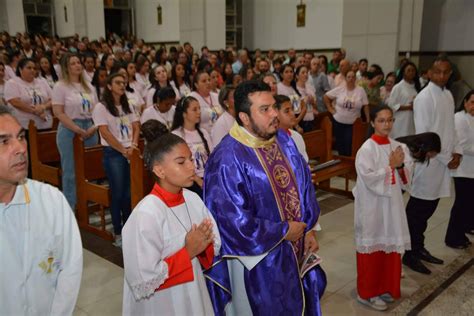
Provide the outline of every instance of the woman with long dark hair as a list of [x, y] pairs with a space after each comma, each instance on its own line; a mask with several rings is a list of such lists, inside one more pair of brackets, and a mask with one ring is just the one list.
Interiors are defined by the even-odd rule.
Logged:
[[[153, 97], [156, 91], [162, 88], [167, 87], [172, 87], [168, 77], [166, 68], [162, 64], [154, 67], [150, 75], [150, 80], [151, 86], [147, 91], [145, 100], [146, 102], [146, 107], [153, 106]], [[179, 93], [177, 89], [173, 88], [175, 90], [175, 94], [179, 97]]]
[[201, 113], [201, 107], [197, 99], [191, 96], [189, 96], [181, 99], [176, 106], [175, 111], [172, 128], [171, 127], [172, 133], [177, 135], [184, 139], [191, 150], [194, 160], [196, 174], [195, 181], [194, 191], [202, 196], [202, 179], [204, 175], [204, 168], [208, 158], [213, 148], [212, 142], [208, 132], [204, 129], [200, 129]]
[[392, 130], [391, 137], [396, 138], [414, 134], [415, 130], [413, 114], [413, 102], [418, 92], [421, 90], [416, 66], [413, 62], [408, 62], [401, 68], [395, 84], [387, 101], [387, 105], [391, 107], [394, 112], [395, 122]]
[[55, 83], [59, 80], [59, 78], [55, 70], [51, 61], [50, 57], [43, 56], [45, 57], [40, 58], [39, 62], [40, 68], [40, 76], [46, 80], [51, 89], [53, 88]]
[[280, 72], [281, 81], [277, 85], [277, 93], [280, 95], [284, 95], [289, 97], [291, 101], [293, 106], [293, 110], [296, 116], [296, 124], [299, 124], [304, 117], [306, 113], [307, 109], [305, 101], [301, 96], [301, 95], [297, 88], [296, 83], [294, 69], [291, 65], [287, 64], [281, 67]]
[[190, 94], [191, 92], [191, 83], [188, 76], [186, 75], [185, 66], [182, 64], [178, 63], [172, 67], [171, 73], [171, 77], [172, 79], [171, 84], [174, 88], [178, 90], [179, 94], [179, 98], [181, 98]]
[[130, 173], [130, 169], [129, 160], [134, 149], [138, 147], [139, 129], [139, 125], [138, 118], [131, 109], [126, 96], [125, 91], [126, 83], [125, 76], [119, 73], [114, 73], [107, 78], [107, 83], [103, 95], [102, 101], [95, 106], [92, 115], [94, 123], [98, 128], [101, 136], [101, 143], [104, 147], [103, 152], [103, 164], [109, 183], [111, 194], [111, 203], [110, 207], [115, 238], [115, 245], [121, 247], [121, 230], [131, 212]]

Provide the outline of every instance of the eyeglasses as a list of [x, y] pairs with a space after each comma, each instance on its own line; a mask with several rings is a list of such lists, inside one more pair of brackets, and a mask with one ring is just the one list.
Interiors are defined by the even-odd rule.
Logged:
[[376, 120], [376, 123], [383, 124], [387, 123], [391, 124], [395, 122], [395, 118], [390, 118], [392, 119], [386, 119], [388, 120], [382, 119], [380, 119]]

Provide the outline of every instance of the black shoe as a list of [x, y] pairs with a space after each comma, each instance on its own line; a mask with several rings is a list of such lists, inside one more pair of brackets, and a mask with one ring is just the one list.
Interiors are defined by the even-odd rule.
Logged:
[[451, 248], [458, 249], [465, 249], [469, 247], [472, 243], [470, 241], [466, 241], [466, 242], [460, 244], [456, 244], [446, 243], [447, 246]]
[[424, 248], [419, 251], [419, 257], [420, 259], [430, 263], [437, 264], [443, 264], [444, 262], [444, 261], [431, 255], [425, 248]]
[[402, 261], [404, 265], [417, 272], [428, 275], [431, 274], [431, 271], [418, 259], [413, 256], [404, 256]]

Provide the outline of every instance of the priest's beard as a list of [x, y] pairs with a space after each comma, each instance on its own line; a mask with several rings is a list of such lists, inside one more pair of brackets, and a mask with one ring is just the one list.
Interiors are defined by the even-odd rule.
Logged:
[[[275, 129], [275, 131], [271, 133], [268, 132], [259, 127], [256, 123], [251, 116], [249, 116], [250, 120], [250, 124], [251, 132], [255, 135], [256, 135], [260, 138], [267, 140], [271, 139], [272, 137], [276, 135], [277, 129]], [[271, 124], [273, 125], [278, 122], [278, 118], [275, 118], [272, 122]]]

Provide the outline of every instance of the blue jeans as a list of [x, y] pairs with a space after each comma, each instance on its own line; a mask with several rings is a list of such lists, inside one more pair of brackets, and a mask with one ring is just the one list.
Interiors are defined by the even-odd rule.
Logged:
[[122, 226], [127, 220], [131, 212], [131, 201], [130, 178], [130, 165], [126, 158], [119, 152], [109, 146], [105, 146], [103, 152], [103, 165], [109, 182], [109, 186], [111, 194], [110, 212], [111, 212], [113, 226], [115, 235], [121, 235]]
[[[57, 133], [57, 138], [56, 138], [58, 150], [60, 154], [62, 174], [62, 190], [70, 206], [74, 211], [77, 200], [75, 176], [74, 150], [73, 145], [73, 141], [75, 134], [74, 132], [67, 128], [61, 123], [59, 123]], [[73, 120], [75, 124], [85, 130], [94, 125], [91, 119], [82, 120], [76, 119], [78, 120]], [[98, 144], [98, 138], [97, 133], [84, 141], [86, 147], [92, 146]]]

